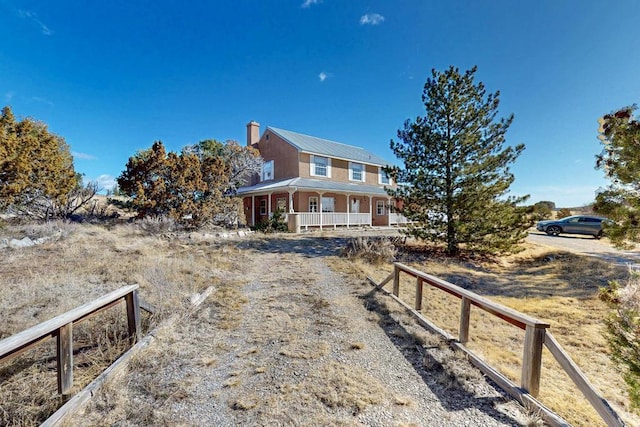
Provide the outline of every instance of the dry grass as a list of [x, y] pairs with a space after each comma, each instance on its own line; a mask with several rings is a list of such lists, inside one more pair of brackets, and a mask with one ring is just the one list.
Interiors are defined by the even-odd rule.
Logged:
[[[194, 378], [180, 377], [177, 359], [210, 370], [219, 369], [231, 347], [228, 336], [233, 335], [249, 303], [237, 278], [251, 254], [263, 248], [259, 237], [238, 245], [193, 239], [179, 235], [156, 235], [131, 223], [107, 229], [96, 225], [59, 224], [17, 229], [8, 226], [0, 230], [0, 238], [58, 235], [57, 240], [23, 250], [3, 250], [0, 266], [0, 311], [11, 321], [0, 324], [1, 339], [91, 300], [125, 284], [139, 283], [142, 298], [159, 309], [146, 323], [149, 330], [171, 316], [194, 320], [155, 330], [158, 344], [138, 355], [121, 382], [110, 392], [101, 393], [86, 421], [95, 424], [114, 424], [124, 419], [132, 425], [171, 425], [189, 423], [169, 409], [174, 403], [193, 398]], [[256, 423], [282, 416], [282, 406], [313, 410], [317, 417], [307, 420], [308, 425], [340, 425], [340, 421], [321, 408], [348, 410], [356, 413], [389, 397], [377, 381], [362, 370], [346, 370], [329, 359], [331, 341], [304, 339], [316, 324], [339, 328], [346, 321], [325, 315], [332, 302], [306, 288], [318, 278], [298, 270], [301, 265], [277, 254], [272, 265], [265, 266], [275, 278], [270, 293], [264, 293], [258, 326], [236, 361], [257, 358], [245, 371], [233, 370], [224, 379], [226, 392], [234, 394], [228, 406], [238, 413], [259, 413]], [[628, 412], [625, 385], [609, 360], [602, 332], [606, 307], [597, 298], [597, 290], [611, 279], [623, 277], [626, 271], [588, 258], [530, 248], [512, 258], [496, 261], [468, 259], [455, 261], [417, 249], [397, 253], [401, 261], [551, 323], [551, 331], [593, 382], [633, 426], [639, 419]], [[61, 403], [57, 395], [52, 342], [47, 343], [0, 367], [1, 425], [37, 425]], [[399, 309], [374, 300], [364, 302], [381, 306], [371, 310], [368, 319], [386, 328], [389, 335], [405, 339], [408, 333], [407, 346], [424, 348], [424, 363], [438, 368], [440, 384], [472, 391], [477, 382], [477, 371], [469, 369], [465, 360], [420, 328]], [[74, 329], [78, 345], [76, 387], [80, 388], [101, 371], [112, 355], [121, 353], [120, 338], [125, 333], [124, 316], [109, 309], [105, 315]], [[521, 369], [522, 333], [472, 307], [470, 347], [518, 383]], [[598, 425], [598, 417], [545, 352], [541, 400], [577, 425]], [[271, 376], [273, 357], [283, 358], [294, 368], [320, 362], [323, 368], [287, 384], [277, 395], [267, 396], [250, 391], [253, 379]], [[455, 335], [458, 324], [458, 300], [441, 292], [424, 289], [423, 313]], [[381, 281], [391, 269], [336, 257], [330, 259], [333, 267], [362, 279], [364, 273]], [[298, 239], [300, 246], [283, 245], [283, 250], [326, 254], [331, 235], [312, 240]], [[215, 289], [204, 308], [194, 313], [189, 310], [191, 297], [212, 285]], [[198, 342], [199, 327], [220, 329], [222, 335], [206, 342]], [[368, 352], [369, 346], [354, 340], [340, 344], [343, 351]], [[415, 282], [407, 278], [401, 285], [402, 297], [412, 302]], [[412, 406], [411, 400], [401, 396], [390, 396], [397, 406]], [[262, 352], [271, 341], [279, 344], [277, 353], [268, 356]], [[283, 299], [277, 292], [295, 284], [300, 288]], [[197, 343], [192, 351], [186, 339]], [[531, 426], [539, 421], [533, 414]]]
[[[170, 316], [188, 316], [191, 298], [212, 285], [216, 290], [214, 294], [217, 301], [227, 301], [230, 309], [218, 311], [231, 326], [235, 320], [233, 312], [243, 300], [237, 293], [221, 285], [238, 266], [239, 251], [228, 245], [177, 237], [170, 240], [149, 232], [149, 223], [142, 228], [132, 223], [108, 228], [96, 225], [54, 222], [40, 225], [5, 226], [0, 231], [0, 238], [54, 237], [42, 245], [16, 250], [8, 248], [2, 249], [0, 268], [0, 312], [11, 322], [0, 323], [0, 340], [65, 312], [127, 284], [139, 283], [141, 298], [158, 309], [153, 316], [143, 316], [145, 330], [151, 329]], [[0, 425], [37, 425], [49, 416], [63, 402], [57, 393], [53, 339], [0, 367], [0, 393], [3, 397]], [[74, 327], [74, 392], [85, 386], [127, 349], [125, 311], [123, 306], [118, 306]], [[174, 393], [171, 385], [163, 385], [164, 393], [170, 393], [173, 399], [181, 397], [182, 390]], [[145, 418], [162, 421], [161, 414], [140, 414], [141, 423]]]
[[[499, 260], [455, 260], [432, 254], [420, 247], [414, 246], [398, 256], [400, 260], [425, 272], [446, 280], [520, 311], [549, 322], [551, 326], [550, 331], [580, 367], [593, 384], [613, 406], [629, 425], [639, 425], [640, 418], [631, 412], [623, 380], [608, 356], [609, 352], [603, 333], [607, 307], [598, 299], [598, 290], [611, 280], [623, 278], [626, 274], [626, 268], [592, 258], [530, 246], [517, 255]], [[518, 384], [520, 379], [524, 332], [472, 306], [469, 347]], [[555, 361], [552, 355], [545, 348], [541, 383], [540, 400], [573, 424], [581, 426], [601, 425], [602, 421]], [[456, 337], [458, 330], [460, 302], [457, 298], [425, 285], [423, 296], [423, 314]], [[353, 268], [380, 281], [391, 272], [390, 267], [378, 268], [359, 261]], [[402, 275], [400, 297], [412, 304], [415, 298], [415, 279]]]

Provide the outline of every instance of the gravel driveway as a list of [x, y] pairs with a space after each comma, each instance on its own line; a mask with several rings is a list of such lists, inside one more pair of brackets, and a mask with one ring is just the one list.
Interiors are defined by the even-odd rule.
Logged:
[[640, 265], [640, 253], [638, 250], [628, 251], [619, 250], [613, 247], [606, 238], [599, 240], [589, 236], [562, 234], [558, 236], [550, 236], [544, 233], [536, 231], [530, 231], [526, 241], [533, 243], [548, 246], [576, 253], [592, 256], [623, 265]]
[[[238, 322], [232, 329], [220, 329], [215, 301], [207, 300], [191, 321], [183, 323], [172, 339], [157, 339], [155, 352], [161, 354], [172, 351], [180, 342], [179, 356], [158, 367], [154, 386], [139, 384], [133, 374], [126, 383], [111, 387], [138, 407], [162, 408], [162, 417], [154, 415], [148, 418], [157, 424], [229, 426], [427, 426], [522, 426], [531, 421], [522, 408], [479, 376], [471, 391], [452, 382], [436, 362], [425, 368], [424, 358], [427, 348], [417, 344], [387, 310], [381, 309], [374, 296], [370, 285], [335, 271], [328, 266], [336, 256], [337, 244], [324, 239], [300, 237], [296, 239], [268, 239], [247, 250], [253, 251], [242, 269], [242, 294], [247, 298]], [[78, 422], [88, 425], [119, 416], [102, 412], [112, 398], [103, 395]], [[143, 390], [158, 389], [177, 384], [188, 384], [160, 403]], [[130, 425], [130, 421], [119, 419], [116, 425]], [[122, 415], [133, 412], [119, 408]]]

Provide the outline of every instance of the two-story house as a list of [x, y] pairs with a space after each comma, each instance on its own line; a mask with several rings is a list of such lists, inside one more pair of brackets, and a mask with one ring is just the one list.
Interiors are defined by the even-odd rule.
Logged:
[[245, 216], [248, 224], [252, 226], [268, 219], [276, 209], [285, 214], [291, 231], [298, 231], [302, 228], [316, 227], [359, 226], [381, 226], [397, 224], [404, 220], [391, 209], [395, 202], [385, 191], [385, 187], [394, 185], [382, 170], [389, 162], [361, 148], [281, 129], [270, 127], [260, 136], [260, 125], [252, 120], [247, 126], [247, 145], [255, 147], [264, 159], [261, 175], [253, 180], [250, 185], [239, 189], [237, 194], [243, 198]]

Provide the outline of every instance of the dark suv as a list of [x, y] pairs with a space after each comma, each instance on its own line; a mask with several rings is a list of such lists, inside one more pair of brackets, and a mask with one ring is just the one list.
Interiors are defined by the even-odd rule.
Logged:
[[557, 236], [561, 233], [573, 234], [592, 235], [597, 238], [602, 237], [603, 233], [602, 224], [610, 221], [610, 220], [600, 217], [584, 215], [575, 215], [556, 220], [547, 220], [537, 222], [536, 230], [545, 232], [549, 235]]

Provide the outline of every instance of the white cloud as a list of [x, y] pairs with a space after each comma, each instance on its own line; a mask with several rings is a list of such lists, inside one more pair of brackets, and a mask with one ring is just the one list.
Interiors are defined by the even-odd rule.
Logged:
[[324, 82], [328, 77], [328, 74], [323, 71], [318, 75], [320, 82]]
[[85, 160], [96, 160], [96, 157], [92, 155], [84, 153], [76, 152], [72, 152], [72, 156], [75, 158]]
[[22, 10], [17, 10], [18, 16], [24, 19], [28, 19], [39, 27], [43, 35], [49, 36], [53, 34], [53, 31], [39, 19], [36, 13], [30, 11]]
[[10, 103], [12, 100], [15, 94], [15, 92], [11, 91], [5, 93], [4, 98], [6, 103]]
[[308, 8], [313, 5], [316, 4], [318, 4], [322, 2], [322, 0], [304, 0], [303, 4], [300, 6], [303, 8]]
[[376, 13], [369, 13], [371, 14], [366, 14], [361, 17], [360, 20], [360, 24], [363, 25], [377, 25], [381, 23], [385, 20], [384, 16], [381, 15]]

